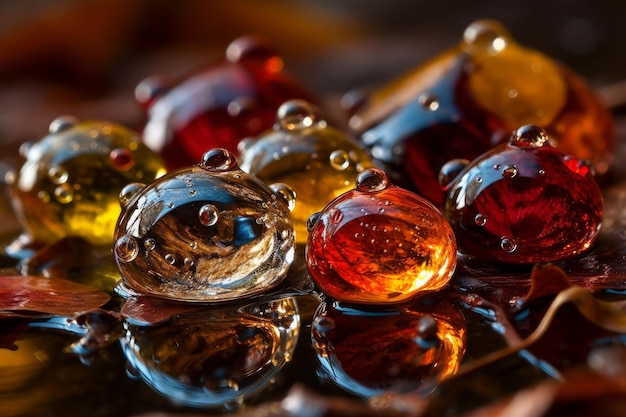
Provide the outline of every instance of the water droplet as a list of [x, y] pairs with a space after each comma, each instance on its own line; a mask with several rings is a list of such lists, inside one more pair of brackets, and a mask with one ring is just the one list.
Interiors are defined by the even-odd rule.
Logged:
[[189, 192], [189, 196], [192, 197], [194, 197], [197, 193], [198, 192], [194, 189], [191, 189]]
[[50, 196], [48, 192], [42, 190], [38, 192], [37, 196], [42, 202], [47, 203], [50, 201]]
[[170, 265], [174, 265], [176, 262], [176, 258], [173, 254], [167, 253], [164, 258], [166, 262], [170, 264]]
[[504, 50], [507, 45], [511, 41], [510, 36], [506, 28], [498, 22], [493, 20], [484, 19], [476, 21], [469, 25], [464, 32], [462, 46], [470, 52], [477, 52], [482, 51], [490, 53], [498, 53]]
[[517, 244], [514, 240], [509, 238], [504, 237], [502, 238], [501, 239], [500, 246], [502, 250], [508, 253], [512, 253], [516, 251], [517, 249]]
[[130, 202], [137, 194], [141, 190], [145, 187], [145, 184], [139, 183], [130, 183], [122, 188], [118, 197], [122, 208], [126, 207]]
[[24, 158], [27, 158], [30, 150], [33, 146], [33, 142], [29, 141], [25, 142], [24, 142], [19, 146], [19, 150], [18, 151], [20, 156]]
[[219, 218], [219, 212], [218, 208], [211, 204], [206, 204], [200, 208], [198, 216], [201, 223], [205, 226], [212, 226], [216, 224]]
[[440, 341], [438, 335], [438, 324], [435, 318], [431, 314], [427, 314], [419, 318], [417, 329], [418, 336], [415, 340], [420, 347], [424, 349], [430, 349], [437, 346]]
[[67, 129], [77, 124], [78, 120], [72, 116], [63, 116], [53, 120], [49, 126], [49, 134], [55, 134]]
[[283, 183], [276, 183], [268, 186], [276, 195], [278, 195], [287, 206], [289, 211], [293, 211], [295, 207], [296, 203], [297, 196], [295, 190], [288, 185]]
[[540, 169], [539, 168], [538, 173], [541, 176], [545, 176], [546, 172], [544, 171], [546, 170]]
[[330, 164], [335, 170], [342, 171], [348, 168], [350, 161], [348, 153], [343, 150], [334, 150], [330, 155]]
[[222, 148], [215, 148], [204, 153], [200, 166], [202, 168], [211, 171], [226, 171], [233, 170], [238, 168], [235, 156], [227, 150]]
[[228, 114], [232, 117], [237, 117], [246, 115], [253, 111], [258, 105], [257, 101], [251, 97], [238, 97], [231, 101], [227, 106], [227, 110]]
[[254, 138], [250, 137], [246, 137], [241, 140], [237, 145], [237, 150], [240, 155], [246, 152], [254, 144], [256, 140]]
[[71, 202], [74, 198], [74, 194], [70, 186], [66, 183], [60, 185], [54, 190], [54, 194], [57, 201], [62, 204], [67, 204]]
[[183, 265], [184, 268], [188, 270], [193, 268], [194, 267], [196, 263], [194, 259], [192, 258], [184, 258]]
[[475, 182], [480, 184], [481, 183], [483, 182], [483, 178], [479, 176], [475, 178]]
[[313, 214], [307, 219], [307, 222], [306, 227], [308, 232], [311, 232], [320, 217], [322, 213], [321, 212], [317, 212]]
[[343, 220], [344, 216], [343, 212], [339, 209], [335, 207], [333, 207], [328, 211], [327, 215], [330, 222], [333, 223], [337, 224], [341, 222]]
[[331, 318], [324, 315], [322, 315], [315, 317], [312, 323], [313, 329], [321, 334], [325, 334], [335, 329], [336, 325], [335, 321]]
[[174, 203], [171, 201], [167, 203], [167, 207], [171, 209], [172, 208], [174, 207]]
[[510, 144], [522, 148], [538, 148], [543, 146], [550, 140], [547, 134], [541, 127], [534, 125], [525, 125], [516, 130], [510, 138]]
[[475, 215], [474, 220], [475, 224], [479, 226], [483, 226], [486, 224], [487, 220], [487, 219], [483, 214], [479, 213]]
[[418, 101], [420, 105], [423, 108], [429, 111], [435, 111], [439, 108], [440, 104], [436, 96], [433, 95], [428, 93], [424, 93], [419, 96]]
[[156, 243], [154, 239], [153, 238], [149, 238], [144, 241], [144, 245], [145, 249], [149, 251], [153, 251], [156, 247]]
[[284, 130], [298, 130], [310, 127], [317, 121], [314, 108], [307, 102], [303, 100], [289, 100], [280, 106], [277, 112], [277, 121], [280, 127]]
[[123, 235], [115, 241], [114, 251], [116, 256], [119, 261], [126, 263], [131, 262], [135, 260], [139, 252], [139, 246], [136, 240], [133, 236], [129, 235]]
[[198, 248], [198, 243], [196, 241], [192, 241], [189, 245], [192, 250], [194, 250]]
[[358, 174], [356, 181], [356, 190], [363, 192], [370, 192], [381, 191], [387, 188], [391, 185], [388, 178], [386, 173], [383, 170], [375, 168], [370, 168]]
[[505, 166], [502, 170], [502, 176], [505, 178], [511, 179], [517, 176], [518, 174], [518, 170], [516, 166], [514, 165], [507, 165], [509, 166]]
[[129, 149], [125, 148], [114, 148], [109, 154], [109, 158], [113, 167], [120, 171], [125, 171], [129, 169], [134, 166], [135, 160], [133, 154]]
[[52, 166], [48, 171], [48, 176], [51, 181], [55, 184], [59, 185], [64, 183], [68, 181], [69, 174], [68, 173], [65, 169], [59, 166]]
[[468, 164], [469, 166], [470, 161], [466, 159], [454, 159], [444, 164], [440, 170], [438, 178], [439, 184], [444, 187], [449, 185], [463, 170]]

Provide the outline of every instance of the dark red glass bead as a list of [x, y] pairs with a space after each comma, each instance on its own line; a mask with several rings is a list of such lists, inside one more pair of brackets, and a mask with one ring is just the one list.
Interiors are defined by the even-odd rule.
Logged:
[[526, 263], [547, 262], [565, 258], [583, 252], [592, 245], [600, 229], [603, 210], [603, 204], [601, 192], [587, 163], [571, 156], [551, 146], [546, 133], [538, 126], [528, 125], [517, 130], [512, 136], [508, 144], [499, 145], [467, 165], [447, 187], [444, 212], [454, 230], [460, 252], [474, 258], [507, 263]]
[[415, 190], [440, 207], [443, 201], [443, 193], [437, 181], [437, 175], [444, 162], [459, 158], [472, 160], [499, 143], [505, 142], [510, 132], [520, 126], [530, 124], [540, 125], [547, 131], [556, 147], [580, 159], [589, 160], [598, 175], [608, 170], [615, 144], [615, 129], [611, 115], [585, 80], [564, 66], [537, 51], [523, 47], [514, 41], [505, 28], [496, 22], [482, 20], [470, 24], [459, 44], [370, 95], [350, 109], [350, 128], [370, 150], [377, 163], [386, 169], [394, 182], [401, 186]]
[[152, 149], [160, 153], [169, 169], [193, 165], [211, 148], [224, 148], [233, 153], [237, 153], [237, 144], [244, 138], [256, 136], [273, 126], [277, 110], [281, 104], [290, 99], [302, 99], [312, 102], [316, 102], [313, 96], [283, 70], [283, 61], [265, 42], [254, 38], [246, 37], [233, 41], [226, 51], [226, 60], [215, 64], [184, 79], [169, 89], [162, 80], [152, 77], [142, 82], [136, 89], [136, 97], [147, 110], [147, 121], [143, 130], [144, 142]]

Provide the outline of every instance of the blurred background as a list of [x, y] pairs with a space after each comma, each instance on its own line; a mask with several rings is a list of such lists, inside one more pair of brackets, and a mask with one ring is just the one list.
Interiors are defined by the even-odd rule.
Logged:
[[235, 1], [193, 0], [0, 0], [0, 158], [10, 158], [19, 143], [44, 136], [50, 122], [59, 115], [72, 114], [81, 119], [106, 119], [137, 128], [141, 115], [133, 96], [135, 86], [149, 75], [179, 76], [201, 66], [223, 58], [226, 45], [238, 36], [257, 33], [266, 36], [281, 54], [290, 73], [325, 100], [335, 100], [356, 87], [381, 85], [459, 42], [466, 26], [476, 19], [491, 18], [501, 21], [519, 43], [539, 50], [566, 64], [601, 89], [619, 84], [626, 76], [626, 57], [623, 52], [626, 41], [626, 1], [576, 0], [528, 0], [524, 2], [504, 2], [495, 0], [459, 1], [385, 0], [239, 0]]

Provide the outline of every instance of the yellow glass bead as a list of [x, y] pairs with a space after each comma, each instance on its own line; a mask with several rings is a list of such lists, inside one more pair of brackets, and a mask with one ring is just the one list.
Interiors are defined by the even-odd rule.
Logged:
[[30, 146], [25, 146], [23, 152], [26, 159], [19, 172], [10, 183], [11, 199], [16, 216], [25, 230], [36, 242], [51, 243], [68, 236], [79, 236], [96, 245], [107, 245], [112, 243], [113, 232], [120, 212], [119, 195], [121, 188], [130, 182], [149, 182], [165, 173], [165, 168], [160, 158], [141, 143], [138, 133], [117, 124], [105, 121], [94, 121], [78, 122], [72, 118], [66, 117], [57, 119], [51, 123], [49, 134]]

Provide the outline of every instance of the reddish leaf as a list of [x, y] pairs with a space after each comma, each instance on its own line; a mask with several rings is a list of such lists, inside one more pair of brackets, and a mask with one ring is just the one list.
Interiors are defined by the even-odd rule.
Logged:
[[121, 310], [121, 315], [129, 320], [146, 324], [154, 325], [166, 320], [174, 315], [203, 308], [206, 308], [206, 304], [178, 302], [176, 301], [163, 299], [146, 295], [139, 295], [129, 297], [124, 304]]
[[52, 315], [71, 316], [101, 307], [110, 300], [110, 295], [98, 289], [66, 280], [31, 276], [2, 276], [0, 280], [0, 311], [33, 311]]
[[533, 269], [531, 275], [531, 287], [528, 293], [524, 298], [524, 305], [535, 299], [549, 295], [555, 295], [564, 290], [572, 286], [566, 273], [560, 268], [554, 265], [536, 265]]

